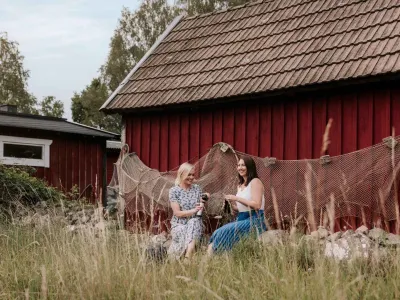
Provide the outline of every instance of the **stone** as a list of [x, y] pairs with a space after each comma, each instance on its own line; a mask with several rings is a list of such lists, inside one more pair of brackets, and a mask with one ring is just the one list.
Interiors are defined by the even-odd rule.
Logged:
[[274, 245], [281, 244], [288, 238], [288, 234], [286, 231], [282, 230], [269, 230], [264, 232], [259, 236], [259, 238], [260, 242], [264, 245]]
[[383, 229], [379, 228], [375, 228], [371, 230], [370, 230], [368, 234], [368, 237], [373, 240], [377, 242], [382, 242], [386, 240], [386, 233]]
[[80, 219], [80, 223], [82, 223], [82, 224], [86, 223], [90, 221], [90, 217], [86, 216], [82, 216]]
[[361, 225], [363, 226], [358, 227], [355, 232], [357, 233], [368, 234], [368, 230], [369, 231], [367, 227], [365, 225]]
[[387, 241], [386, 239], [385, 245], [390, 246], [396, 247], [400, 247], [400, 236], [390, 233], [386, 235]]
[[152, 236], [151, 240], [150, 241], [153, 246], [157, 246], [162, 245], [167, 241], [167, 238], [165, 234], [161, 233], [162, 234]]
[[168, 250], [171, 244], [172, 244], [172, 240], [170, 239], [168, 240], [162, 245]]
[[342, 233], [343, 232], [339, 231], [337, 232], [336, 232], [327, 237], [328, 242], [329, 241], [333, 241], [331, 242], [338, 240], [340, 237], [341, 239]]
[[329, 231], [325, 228], [321, 226], [319, 226], [317, 231], [320, 239], [324, 239], [328, 237], [329, 235]]
[[106, 227], [104, 222], [100, 222], [102, 223], [97, 223], [95, 226], [95, 228], [101, 230], [101, 231], [105, 230], [105, 226]]
[[330, 257], [339, 260], [347, 260], [349, 261], [360, 258], [368, 258], [371, 248], [371, 240], [366, 236], [360, 233], [356, 234], [352, 234], [342, 235], [342, 238], [338, 239], [338, 240], [326, 243], [324, 253], [325, 257]]
[[350, 229], [350, 230], [345, 231], [342, 235], [341, 237], [344, 238], [351, 236], [355, 233], [354, 231]]

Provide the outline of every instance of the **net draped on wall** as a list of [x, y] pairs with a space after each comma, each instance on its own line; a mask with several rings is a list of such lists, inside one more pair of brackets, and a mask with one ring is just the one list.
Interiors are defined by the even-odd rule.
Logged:
[[[399, 212], [396, 180], [400, 166], [400, 147], [398, 143], [400, 137], [389, 138], [381, 143], [352, 153], [334, 157], [324, 156], [319, 159], [291, 160], [278, 160], [268, 157], [264, 158], [252, 156], [256, 163], [258, 174], [265, 187], [265, 211], [266, 221], [270, 224], [282, 224], [288, 220], [303, 219], [307, 222], [314, 220], [317, 225], [326, 222], [327, 213], [336, 218], [347, 216], [360, 218], [364, 224], [372, 224], [378, 215], [385, 222], [399, 219]], [[169, 190], [174, 184], [176, 170], [163, 172], [147, 167], [136, 154], [122, 154], [115, 165], [113, 178], [108, 188], [116, 192], [119, 208], [130, 214], [140, 212], [152, 218], [156, 211], [164, 211], [169, 219], [172, 214], [168, 197]], [[236, 168], [238, 157], [249, 155], [236, 151], [226, 143], [218, 143], [211, 148], [208, 153], [196, 161], [191, 162], [195, 167], [197, 182], [205, 192], [209, 192], [211, 196], [206, 209], [206, 218], [217, 218], [222, 216], [226, 210], [225, 194], [236, 194], [238, 180]]]

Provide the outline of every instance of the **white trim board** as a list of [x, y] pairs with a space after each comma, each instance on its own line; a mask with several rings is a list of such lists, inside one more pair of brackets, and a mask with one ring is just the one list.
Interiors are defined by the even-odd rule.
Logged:
[[[21, 137], [0, 135], [0, 163], [8, 165], [21, 165], [37, 167], [41, 167], [50, 168], [50, 146], [53, 142], [52, 140]], [[38, 146], [42, 147], [42, 159], [35, 159], [8, 157], [4, 157], [4, 144], [28, 145], [31, 146]]]

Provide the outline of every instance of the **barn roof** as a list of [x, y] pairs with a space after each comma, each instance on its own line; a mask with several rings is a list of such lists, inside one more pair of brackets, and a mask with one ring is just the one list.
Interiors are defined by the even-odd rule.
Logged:
[[282, 90], [304, 86], [392, 73], [400, 71], [400, 0], [264, 0], [222, 11], [193, 17], [186, 17], [174, 22], [174, 26], [167, 29], [163, 36], [121, 84], [101, 108], [107, 111], [113, 111], [187, 103]]
[[82, 135], [99, 137], [109, 139], [119, 138], [119, 135], [114, 133], [73, 122], [71, 122], [63, 118], [48, 117], [28, 114], [17, 113], [0, 111], [0, 126], [18, 128], [22, 128], [40, 130], [68, 133]]

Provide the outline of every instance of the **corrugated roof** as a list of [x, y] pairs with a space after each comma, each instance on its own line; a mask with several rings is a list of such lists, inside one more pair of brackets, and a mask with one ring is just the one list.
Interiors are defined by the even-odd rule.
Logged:
[[52, 131], [76, 134], [83, 135], [100, 137], [107, 138], [116, 138], [120, 135], [114, 133], [98, 129], [77, 123], [71, 122], [65, 119], [61, 118], [48, 117], [24, 114], [13, 113], [7, 112], [0, 112], [0, 126], [21, 128], [25, 128], [41, 130]]
[[106, 143], [106, 148], [109, 149], [113, 149], [120, 150], [122, 147], [122, 142], [120, 141], [114, 141], [108, 140]]
[[273, 0], [256, 2], [224, 11], [192, 17], [183, 18], [159, 44], [106, 106], [106, 110], [130, 109], [193, 102], [290, 88], [340, 80], [392, 73], [400, 71], [400, 0]]

